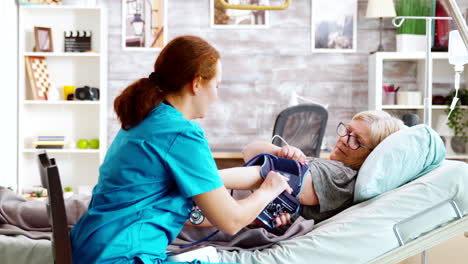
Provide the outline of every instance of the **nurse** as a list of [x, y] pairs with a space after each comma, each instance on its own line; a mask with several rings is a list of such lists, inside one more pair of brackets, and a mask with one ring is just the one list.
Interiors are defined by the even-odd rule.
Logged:
[[[155, 63], [153, 72], [146, 78], [141, 78], [128, 87], [115, 99], [114, 108], [121, 123], [121, 129], [111, 144], [100, 170], [99, 180], [94, 189], [88, 212], [84, 214], [71, 231], [73, 263], [163, 263], [166, 258], [165, 250], [181, 230], [195, 204], [203, 211], [209, 222], [226, 233], [233, 234], [252, 222], [268, 203], [285, 190], [291, 191], [286, 178], [272, 171], [263, 182], [251, 182], [242, 188], [259, 188], [244, 200], [235, 201], [224, 186], [212, 156], [203, 131], [198, 124], [190, 120], [204, 117], [208, 107], [217, 97], [217, 88], [221, 81], [221, 67], [220, 56], [216, 49], [198, 36], [182, 36], [173, 40], [162, 50]], [[258, 174], [258, 168], [249, 168], [250, 172]]]

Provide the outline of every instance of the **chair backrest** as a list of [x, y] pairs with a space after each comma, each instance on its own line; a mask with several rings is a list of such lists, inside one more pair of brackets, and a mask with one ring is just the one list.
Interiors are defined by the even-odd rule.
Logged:
[[[280, 112], [276, 119], [273, 131], [273, 136], [278, 135], [282, 137], [288, 144], [297, 147], [303, 151], [306, 156], [319, 157], [323, 138], [326, 128], [328, 117], [328, 111], [323, 106], [315, 104], [302, 104], [289, 107]], [[273, 139], [273, 144], [279, 146], [286, 145], [283, 141], [277, 137]]]
[[41, 182], [42, 186], [47, 189], [48, 189], [47, 176], [46, 172], [46, 168], [50, 166], [50, 161], [46, 152], [45, 151], [38, 154], [38, 165], [40, 174]]
[[47, 208], [49, 220], [52, 227], [52, 246], [54, 259], [56, 264], [72, 264], [71, 244], [69, 236], [69, 232], [67, 222], [67, 218], [62, 187], [60, 179], [59, 171], [54, 159], [49, 159], [46, 152], [38, 154], [41, 181], [43, 185], [48, 191]]

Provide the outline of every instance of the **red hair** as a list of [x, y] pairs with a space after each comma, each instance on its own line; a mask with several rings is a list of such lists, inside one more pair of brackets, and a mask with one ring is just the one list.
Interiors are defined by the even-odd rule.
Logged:
[[201, 38], [194, 36], [182, 36], [174, 39], [166, 45], [159, 55], [154, 65], [154, 71], [151, 75], [151, 78], [142, 78], [136, 81], [126, 88], [114, 101], [114, 109], [121, 123], [122, 129], [128, 130], [136, 126], [143, 121], [151, 110], [164, 100], [167, 95], [179, 93], [185, 85], [193, 81], [194, 78], [198, 76], [208, 80], [212, 79], [216, 73], [216, 64], [220, 56], [219, 52], [207, 42]]

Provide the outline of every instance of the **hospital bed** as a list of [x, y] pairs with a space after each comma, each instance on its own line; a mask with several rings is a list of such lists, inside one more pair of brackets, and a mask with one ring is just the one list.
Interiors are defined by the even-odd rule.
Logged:
[[[254, 251], [233, 251], [217, 250], [221, 262], [254, 263], [275, 263], [279, 264], [300, 263], [397, 263], [468, 230], [468, 163], [453, 161], [444, 161], [441, 166], [412, 182], [367, 201], [357, 204], [333, 217], [320, 223], [308, 234], [297, 238], [277, 243], [266, 249]], [[4, 264], [39, 263], [53, 263], [49, 240], [32, 240], [22, 236], [12, 237], [0, 236], [0, 262]]]
[[[454, 236], [468, 230], [468, 164], [455, 161], [444, 161], [441, 166], [412, 182], [367, 201], [357, 204], [335, 216], [318, 224], [312, 232], [298, 238], [280, 242], [267, 249], [256, 251], [218, 251], [220, 258], [222, 262], [236, 262], [244, 264], [257, 263], [312, 263], [316, 264], [327, 263], [396, 263], [421, 252]], [[458, 207], [459, 212], [455, 211], [454, 204]], [[403, 242], [399, 241], [398, 232]]]

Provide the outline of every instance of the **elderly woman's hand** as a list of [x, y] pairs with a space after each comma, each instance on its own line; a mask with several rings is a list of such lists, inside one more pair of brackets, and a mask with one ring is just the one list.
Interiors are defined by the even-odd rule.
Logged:
[[277, 154], [278, 157], [290, 159], [295, 160], [301, 162], [305, 162], [306, 158], [305, 154], [299, 149], [295, 147], [287, 145], [282, 147], [281, 148]]
[[[285, 214], [278, 215], [275, 219], [275, 227], [286, 226], [284, 225], [289, 225], [292, 223], [291, 219], [291, 215], [287, 213], [283, 213]], [[249, 226], [252, 228], [261, 227], [266, 227], [266, 225], [262, 223], [259, 219], [255, 219]]]
[[276, 228], [277, 227], [291, 224], [291, 217], [289, 213], [284, 213], [280, 215], [278, 215], [275, 219]]

